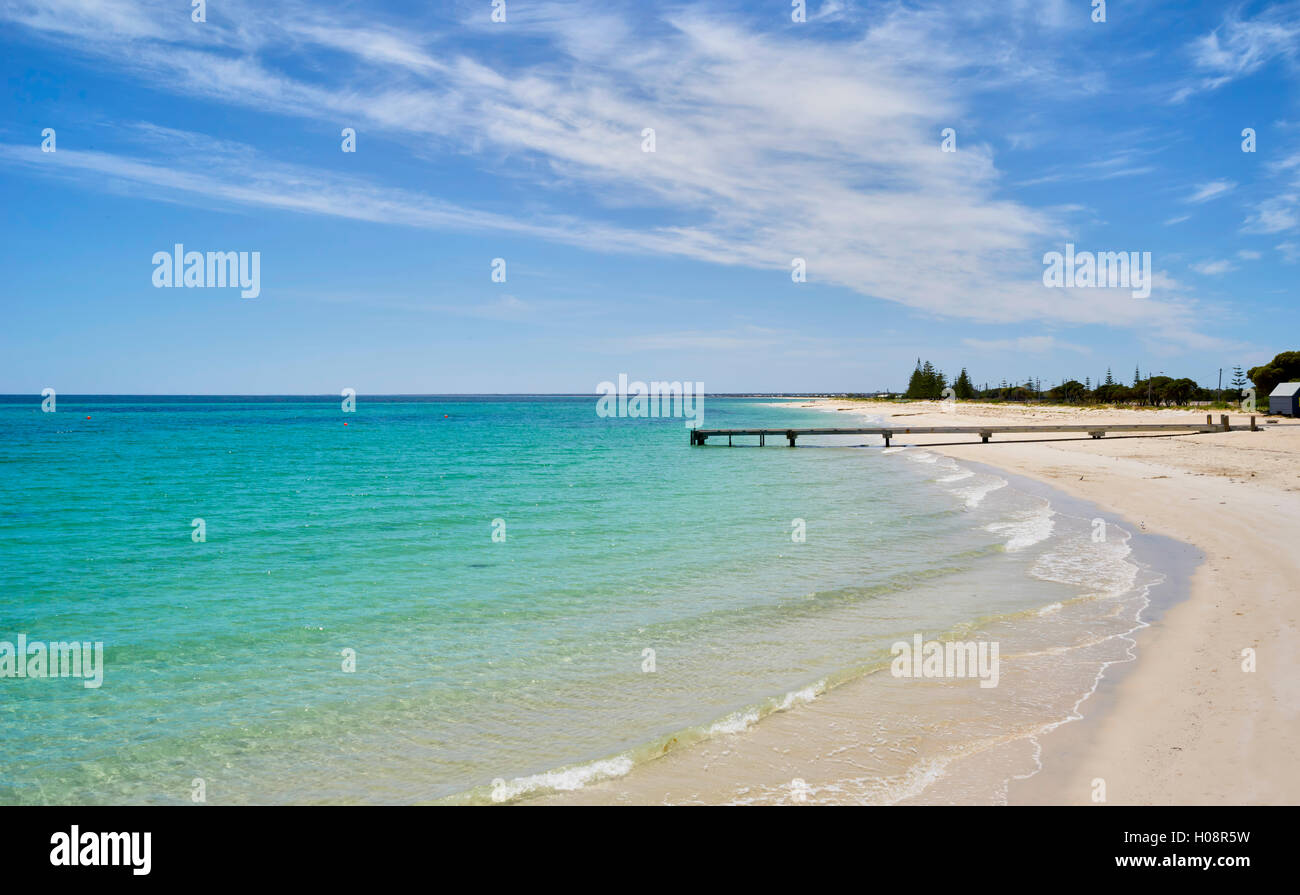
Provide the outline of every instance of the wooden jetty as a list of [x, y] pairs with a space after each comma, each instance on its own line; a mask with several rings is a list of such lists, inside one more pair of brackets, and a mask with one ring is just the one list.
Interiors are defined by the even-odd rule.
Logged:
[[[768, 436], [785, 437], [789, 447], [795, 447], [797, 437], [804, 435], [873, 435], [883, 437], [887, 447], [892, 439], [902, 435], [923, 434], [978, 434], [986, 444], [995, 433], [1031, 434], [1036, 433], [1086, 433], [1093, 438], [1101, 438], [1108, 432], [1191, 433], [1226, 432], [1231, 431], [1228, 415], [1221, 415], [1219, 423], [1213, 422], [1212, 415], [1207, 415], [1206, 423], [1192, 422], [1185, 424], [1088, 424], [1058, 425], [983, 425], [961, 426], [817, 428], [797, 428], [691, 429], [689, 442], [693, 445], [707, 445], [707, 438], [726, 436], [731, 447], [733, 436], [758, 436], [758, 446], [764, 447]], [[1258, 431], [1255, 417], [1251, 415], [1249, 430]]]

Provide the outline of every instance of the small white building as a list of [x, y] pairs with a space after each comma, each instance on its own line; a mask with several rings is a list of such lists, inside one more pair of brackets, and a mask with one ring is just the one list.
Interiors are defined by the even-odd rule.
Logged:
[[1300, 382], [1289, 382], [1280, 384], [1269, 394], [1269, 412], [1295, 417], [1300, 416]]

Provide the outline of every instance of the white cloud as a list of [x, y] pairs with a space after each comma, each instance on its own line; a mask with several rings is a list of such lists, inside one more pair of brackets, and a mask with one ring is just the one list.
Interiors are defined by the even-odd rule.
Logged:
[[1091, 349], [1085, 346], [1063, 342], [1051, 336], [1030, 336], [1011, 339], [985, 340], [973, 338], [964, 338], [961, 343], [971, 348], [989, 353], [1004, 353], [1008, 352], [1041, 354], [1053, 351], [1067, 350], [1090, 355]]
[[1223, 260], [1207, 261], [1201, 262], [1191, 265], [1192, 270], [1203, 275], [1212, 276], [1216, 276], [1236, 269], [1234, 265], [1228, 260]]
[[1253, 74], [1276, 60], [1294, 63], [1300, 50], [1300, 7], [1293, 3], [1282, 3], [1263, 9], [1255, 18], [1241, 18], [1239, 9], [1229, 12], [1219, 27], [1191, 42], [1187, 49], [1194, 66], [1205, 74], [1180, 88], [1172, 96], [1172, 102], [1181, 102], [1198, 92], [1215, 90], [1238, 79]]
[[1192, 203], [1201, 203], [1225, 195], [1237, 186], [1235, 182], [1219, 180], [1198, 185], [1192, 195], [1188, 197], [1186, 201]]
[[1296, 230], [1300, 225], [1300, 151], [1292, 153], [1268, 165], [1267, 171], [1275, 178], [1268, 191], [1268, 197], [1256, 204], [1244, 223], [1242, 230], [1248, 233], [1275, 234]]
[[[460, 154], [494, 175], [541, 183], [511, 214], [480, 209], [367, 179], [275, 161], [250, 149], [226, 147], [219, 166], [201, 153], [170, 152], [165, 135], [151, 157], [65, 149], [44, 160], [6, 146], [0, 158], [38, 171], [100, 184], [106, 176], [168, 201], [245, 205], [434, 229], [476, 228], [527, 234], [600, 251], [643, 252], [766, 269], [787, 278], [792, 257], [806, 258], [810, 283], [834, 285], [931, 314], [993, 322], [1033, 320], [1143, 326], [1157, 303], [1167, 323], [1190, 316], [1170, 292], [1139, 303], [1115, 289], [1063, 297], [1041, 285], [1041, 254], [1063, 244], [1069, 228], [1057, 215], [1004, 197], [992, 149], [960, 134], [958, 153], [941, 153], [938, 122], [960, 122], [968, 111], [966, 89], [1050, 83], [1054, 99], [1088, 90], [1085, 78], [1045, 73], [1051, 56], [989, 51], [989, 32], [967, 27], [978, 16], [1006, 17], [1002, 10], [883, 8], [853, 40], [815, 41], [799, 29], [757, 34], [732, 17], [692, 8], [631, 26], [626, 16], [593, 4], [512, 5], [510, 28], [492, 27], [481, 9], [473, 20], [489, 49], [414, 22], [400, 28], [375, 21], [373, 15], [308, 6], [275, 7], [229, 2], [200, 29], [167, 4], [111, 0], [51, 0], [3, 7], [0, 16], [94, 56], [160, 89], [284, 115], [380, 134], [427, 154]], [[317, 59], [323, 49], [340, 56], [337, 66], [283, 64]], [[654, 226], [626, 224], [628, 209], [653, 212]], [[639, 151], [643, 127], [657, 129], [657, 152]], [[1040, 10], [1050, 25], [1067, 9], [1058, 1]], [[1116, 177], [1137, 173], [1141, 167], [1118, 167]], [[583, 207], [582, 216], [551, 209]], [[531, 52], [542, 41], [555, 52]]]
[[468, 316], [502, 321], [526, 319], [534, 315], [536, 309], [512, 295], [506, 295], [499, 299], [488, 301], [469, 301], [455, 305], [434, 305], [431, 309]]
[[1288, 9], [1285, 3], [1265, 11], [1254, 20], [1238, 18], [1232, 12], [1216, 30], [1194, 41], [1191, 46], [1193, 61], [1200, 68], [1220, 77], [1234, 78], [1253, 73], [1277, 57], [1294, 58], [1300, 45], [1300, 27], [1294, 19], [1294, 9]]
[[791, 333], [758, 327], [745, 328], [721, 331], [709, 330], [688, 330], [650, 334], [628, 338], [617, 343], [618, 351], [654, 351], [677, 350], [706, 351], [731, 351], [775, 348], [785, 345], [791, 338]]

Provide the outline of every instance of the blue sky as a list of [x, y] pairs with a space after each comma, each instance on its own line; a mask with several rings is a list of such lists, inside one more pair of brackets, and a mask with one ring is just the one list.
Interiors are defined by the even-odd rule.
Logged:
[[[202, 393], [585, 392], [616, 376], [703, 381], [710, 391], [900, 389], [918, 355], [982, 381], [1132, 376], [1134, 366], [1214, 384], [1219, 368], [1260, 364], [1296, 344], [1300, 241], [1300, 3], [1108, 2], [1105, 22], [1093, 22], [1091, 0], [979, 3], [808, 2], [807, 22], [793, 23], [789, 3], [506, 2], [506, 22], [491, 22], [492, 0], [408, 5], [208, 2], [205, 23], [192, 22], [189, 0], [0, 0], [5, 86], [0, 132], [5, 326], [0, 334], [0, 392]], [[261, 296], [243, 300], [236, 289], [154, 289], [152, 255], [178, 243], [191, 250], [261, 252]], [[1155, 275], [1148, 299], [1122, 289], [1047, 289], [1042, 283], [1044, 252], [1078, 250], [1151, 252]], [[791, 282], [794, 257], [807, 259], [807, 283]], [[357, 152], [341, 152], [344, 127], [357, 130]], [[491, 281], [492, 259], [506, 259], [506, 283]], [[941, 152], [941, 131], [956, 130], [957, 152]], [[56, 129], [56, 152], [41, 152], [43, 128]], [[1257, 152], [1241, 151], [1245, 127], [1256, 130]], [[655, 152], [643, 152], [643, 128], [655, 128]]]

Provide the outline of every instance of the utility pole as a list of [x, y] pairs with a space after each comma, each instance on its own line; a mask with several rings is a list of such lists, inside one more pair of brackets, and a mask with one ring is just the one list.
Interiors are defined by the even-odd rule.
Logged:
[[1222, 400], [1222, 394], [1221, 396], [1222, 388], [1222, 368], [1219, 368], [1219, 373], [1217, 395], [1218, 400], [1221, 404]]

